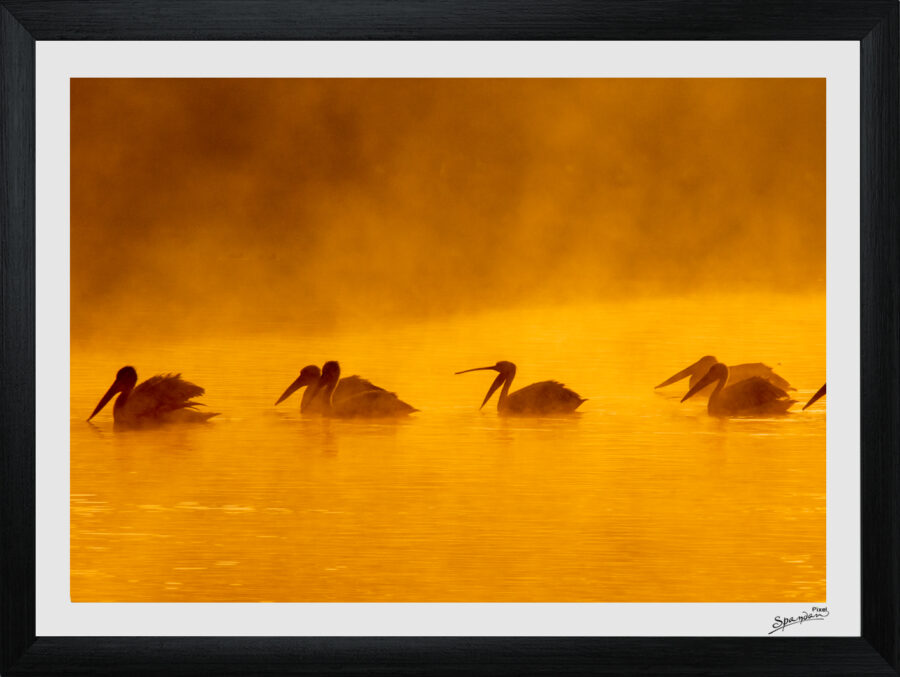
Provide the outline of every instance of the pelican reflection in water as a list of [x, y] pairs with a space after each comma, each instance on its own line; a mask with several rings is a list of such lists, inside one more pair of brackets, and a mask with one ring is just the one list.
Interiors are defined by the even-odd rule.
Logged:
[[708, 401], [708, 413], [713, 416], [738, 416], [784, 414], [795, 401], [783, 390], [761, 377], [754, 377], [740, 381], [726, 387], [726, 383], [729, 379], [729, 368], [721, 363], [716, 363], [709, 370], [688, 392], [681, 400], [682, 403], [710, 384], [717, 383]]
[[555, 381], [545, 381], [532, 384], [510, 394], [509, 389], [516, 373], [516, 364], [506, 361], [499, 361], [495, 365], [465, 370], [455, 373], [460, 374], [480, 370], [495, 370], [499, 373], [490, 387], [480, 407], [484, 406], [498, 387], [503, 386], [499, 397], [497, 409], [499, 414], [506, 415], [540, 416], [546, 415], [572, 413], [586, 400], [570, 389]]
[[826, 383], [818, 390], [802, 408], [802, 410], [805, 410], [819, 399], [825, 395], [826, 395]]
[[[774, 372], [772, 368], [762, 363], [745, 363], [728, 367], [729, 376], [727, 385], [732, 384], [755, 377], [761, 378], [784, 391], [795, 390], [786, 380]], [[689, 387], [693, 388], [699, 380], [703, 378], [714, 364], [719, 363], [715, 357], [707, 355], [702, 357], [696, 362], [657, 385], [656, 389], [665, 387], [690, 376]], [[709, 390], [704, 394], [709, 394]]]
[[152, 427], [168, 423], [203, 423], [219, 413], [198, 412], [195, 408], [203, 405], [192, 400], [204, 394], [203, 388], [182, 379], [180, 374], [156, 375], [136, 386], [137, 380], [136, 370], [129, 365], [118, 371], [115, 380], [96, 406], [88, 421], [98, 414], [114, 395], [119, 394], [113, 408], [114, 427], [118, 429], [128, 429]]
[[396, 394], [381, 389], [367, 390], [338, 400], [335, 396], [340, 382], [340, 367], [337, 361], [329, 361], [323, 365], [321, 376], [312, 396], [313, 400], [321, 401], [322, 413], [327, 416], [343, 418], [386, 418], [406, 416], [418, 410], [398, 398]]
[[[279, 404], [300, 388], [307, 387], [301, 399], [300, 413], [323, 413], [325, 407], [324, 398], [318, 388], [322, 373], [318, 366], [308, 365], [302, 369], [297, 379], [284, 391], [275, 404]], [[339, 379], [332, 396], [334, 401], [340, 401], [370, 391], [383, 391], [384, 389], [377, 386], [365, 379], [355, 375]]]

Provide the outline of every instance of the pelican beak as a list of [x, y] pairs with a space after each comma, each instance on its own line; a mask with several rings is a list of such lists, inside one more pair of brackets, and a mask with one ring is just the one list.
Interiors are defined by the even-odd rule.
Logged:
[[802, 408], [802, 410], [805, 410], [819, 399], [826, 394], [826, 383], [820, 388]]
[[682, 403], [714, 381], [709, 372], [702, 378], [691, 388], [689, 390], [681, 400]]
[[655, 389], [665, 387], [694, 374], [700, 363], [699, 359], [698, 361], [681, 371], [675, 374], [655, 387]]
[[480, 370], [497, 370], [496, 366], [493, 365], [489, 366], [476, 368], [455, 372], [456, 375], [470, 372]]
[[306, 383], [303, 375], [301, 375], [293, 382], [287, 388], [274, 404], [277, 405], [288, 398], [291, 395], [300, 388], [308, 384]]
[[[505, 381], [505, 375], [500, 372], [490, 387], [486, 396], [479, 409], [483, 408], [497, 388]], [[480, 367], [456, 372], [457, 375], [474, 371], [483, 370], [492, 370], [499, 371], [495, 365]]]
[[89, 421], [100, 412], [103, 408], [117, 393], [121, 391], [121, 385], [117, 379], [110, 387], [101, 399], [87, 420]]
[[479, 409], [483, 408], [483, 407], [488, 401], [492, 395], [501, 385], [506, 379], [506, 374], [500, 373], [495, 379], [488, 391]]

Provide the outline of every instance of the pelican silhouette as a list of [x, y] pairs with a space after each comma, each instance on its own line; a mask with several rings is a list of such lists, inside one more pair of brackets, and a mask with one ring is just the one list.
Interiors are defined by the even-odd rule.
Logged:
[[417, 411], [417, 409], [399, 399], [395, 394], [382, 389], [368, 390], [337, 400], [334, 396], [340, 380], [340, 367], [338, 361], [328, 361], [323, 366], [320, 379], [312, 395], [312, 399], [321, 399], [323, 415], [341, 418], [385, 418], [405, 416]]
[[[783, 378], [774, 372], [772, 368], [762, 363], [745, 363], [728, 367], [729, 375], [728, 385], [755, 377], [761, 378], [786, 391], [795, 389]], [[698, 361], [667, 379], [655, 387], [656, 389], [665, 387], [690, 376], [689, 387], [692, 388], [700, 379], [704, 377], [712, 366], [719, 361], [713, 356], [702, 356]], [[709, 388], [705, 394], [709, 394]]]
[[129, 365], [118, 370], [115, 380], [96, 406], [88, 421], [98, 414], [116, 393], [120, 393], [113, 407], [114, 428], [121, 429], [146, 428], [168, 423], [202, 423], [219, 414], [195, 411], [195, 407], [204, 405], [191, 400], [204, 394], [203, 388], [182, 379], [180, 374], [156, 375], [136, 386], [137, 380], [136, 370]]
[[455, 374], [460, 374], [480, 370], [493, 370], [500, 372], [490, 387], [480, 407], [484, 406], [498, 387], [503, 386], [499, 397], [497, 409], [499, 414], [506, 415], [539, 416], [574, 412], [586, 399], [582, 398], [575, 392], [556, 381], [545, 381], [532, 384], [510, 394], [509, 389], [516, 373], [516, 364], [506, 361], [498, 361], [495, 365], [464, 370]]
[[[324, 399], [320, 396], [316, 396], [321, 374], [319, 367], [315, 365], [308, 365], [301, 370], [298, 377], [282, 394], [275, 403], [276, 406], [286, 399], [301, 387], [306, 387], [301, 402], [301, 413], [322, 413], [324, 406]], [[340, 379], [333, 393], [333, 401], [339, 401], [372, 390], [383, 391], [384, 389], [377, 386], [365, 379], [356, 375]]]
[[697, 393], [708, 385], [715, 382], [716, 386], [708, 401], [708, 413], [713, 416], [741, 416], [767, 414], [784, 414], [794, 402], [785, 391], [760, 377], [754, 377], [737, 382], [727, 388], [725, 385], [729, 377], [729, 368], [721, 363], [715, 363], [709, 370], [688, 392], [680, 401], [683, 402]]
[[802, 410], [805, 410], [819, 399], [825, 395], [826, 395], [826, 383], [818, 390], [802, 408]]

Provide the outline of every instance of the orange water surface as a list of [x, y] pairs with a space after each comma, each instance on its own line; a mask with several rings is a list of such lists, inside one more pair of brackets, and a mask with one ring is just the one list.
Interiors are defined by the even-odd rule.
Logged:
[[[660, 391], [654, 385], [709, 352], [727, 363], [766, 361], [794, 385], [801, 405], [825, 380], [825, 326], [824, 295], [702, 296], [518, 309], [449, 317], [370, 330], [320, 331], [313, 325], [213, 340], [164, 342], [126, 331], [71, 351], [71, 597], [76, 602], [742, 602], [825, 601], [825, 398], [806, 411], [769, 419], [717, 419], [707, 416], [703, 397], [679, 403], [686, 381]], [[202, 401], [222, 415], [208, 424], [148, 431], [113, 432], [111, 404], [89, 424], [85, 420], [121, 366], [135, 365], [140, 378], [175, 370], [208, 390]], [[299, 394], [276, 407], [272, 404], [304, 365], [338, 358], [346, 375], [358, 372], [422, 410], [404, 421], [389, 422], [344, 421], [299, 415]], [[574, 417], [539, 419], [499, 418], [493, 402], [477, 409], [494, 375], [486, 371], [456, 376], [454, 372], [504, 359], [519, 365], [513, 389], [547, 378], [559, 379], [588, 399]]]

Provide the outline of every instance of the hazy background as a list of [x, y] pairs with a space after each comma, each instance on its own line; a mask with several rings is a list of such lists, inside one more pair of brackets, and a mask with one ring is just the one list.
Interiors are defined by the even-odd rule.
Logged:
[[466, 79], [73, 79], [71, 89], [71, 165], [72, 338], [75, 344], [140, 323], [140, 332], [173, 336], [218, 335], [222, 332], [339, 330], [354, 323], [420, 319], [516, 305], [603, 301], [629, 296], [717, 291], [793, 291], [825, 293], [825, 81], [820, 79]]

